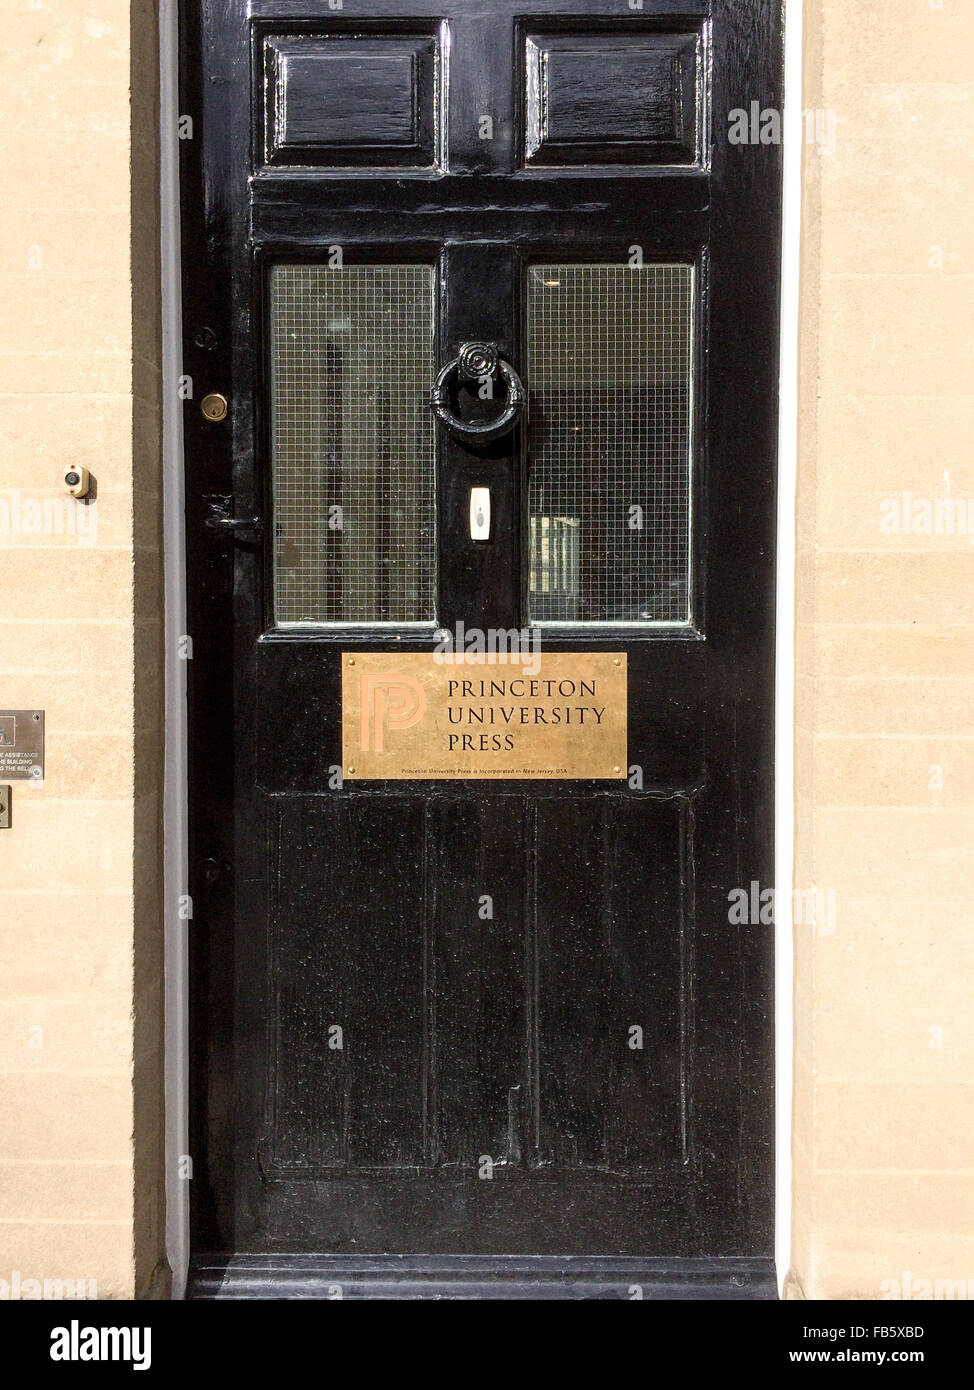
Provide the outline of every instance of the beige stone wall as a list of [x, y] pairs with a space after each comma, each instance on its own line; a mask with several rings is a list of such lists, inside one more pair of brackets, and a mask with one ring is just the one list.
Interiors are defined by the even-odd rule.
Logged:
[[[890, 1296], [909, 1273], [914, 1297], [928, 1279], [974, 1279], [974, 920], [970, 909], [974, 879], [974, 508], [974, 408], [974, 83], [974, 7], [962, 0], [805, 0], [805, 106], [835, 112], [835, 152], [806, 150], [802, 257], [797, 708], [797, 883], [836, 891], [835, 930], [797, 928], [793, 1271], [809, 1298]], [[954, 515], [962, 534], [923, 534], [924, 516], [947, 498], [964, 504]], [[903, 511], [915, 513], [906, 535]]]
[[[12, 827], [0, 839], [0, 1277], [94, 1279], [101, 1297], [163, 1291], [161, 1164], [161, 639], [157, 107], [156, 17], [149, 0], [18, 0], [4, 5], [0, 30], [0, 105], [4, 172], [0, 222], [0, 510], [0, 668], [0, 707], [46, 709], [48, 775], [42, 787], [14, 783]], [[97, 482], [95, 505], [68, 502], [61, 478], [69, 462], [88, 466]], [[37, 504], [49, 508], [39, 535], [32, 532]]]

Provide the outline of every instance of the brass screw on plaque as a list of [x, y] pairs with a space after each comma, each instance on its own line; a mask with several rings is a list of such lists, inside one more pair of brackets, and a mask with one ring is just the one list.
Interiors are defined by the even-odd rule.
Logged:
[[228, 414], [228, 402], [226, 397], [220, 393], [209, 393], [202, 399], [200, 408], [202, 414], [207, 421], [215, 422], [222, 421]]
[[353, 658], [349, 658], [348, 663], [349, 666], [354, 666], [355, 664], [355, 659]]
[[617, 666], [621, 665], [621, 659], [619, 658], [614, 658], [613, 660], [613, 664]]
[[354, 766], [349, 766], [347, 769], [347, 775], [351, 775], [354, 774], [355, 770]]

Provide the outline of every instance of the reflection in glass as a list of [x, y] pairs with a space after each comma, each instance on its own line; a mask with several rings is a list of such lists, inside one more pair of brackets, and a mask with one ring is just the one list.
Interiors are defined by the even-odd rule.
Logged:
[[431, 622], [434, 618], [435, 548], [433, 434], [426, 398], [433, 373], [433, 270], [421, 265], [366, 265], [342, 268], [305, 264], [276, 266], [270, 275], [271, 409], [275, 616], [279, 625]]
[[643, 265], [535, 265], [528, 272], [529, 479], [530, 617], [533, 622], [685, 623], [689, 622], [690, 474], [693, 268], [682, 264]]

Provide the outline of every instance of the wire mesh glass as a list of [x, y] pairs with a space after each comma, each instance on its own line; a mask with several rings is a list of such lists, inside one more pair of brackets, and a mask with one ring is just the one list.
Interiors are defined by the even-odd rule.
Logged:
[[434, 371], [434, 276], [432, 267], [420, 265], [361, 265], [352, 267], [296, 264], [273, 267], [270, 288], [270, 325], [274, 591], [276, 623], [283, 626], [306, 624], [429, 623], [435, 619], [435, 491], [433, 425], [426, 403]]
[[693, 267], [674, 263], [633, 266], [613, 264], [556, 264], [532, 266], [528, 271], [529, 505], [530, 592], [528, 613], [533, 623], [686, 623], [690, 621], [690, 560]]

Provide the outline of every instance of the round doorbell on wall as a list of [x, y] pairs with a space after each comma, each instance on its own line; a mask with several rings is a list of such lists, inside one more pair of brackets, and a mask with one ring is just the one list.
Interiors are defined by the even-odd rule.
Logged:
[[64, 483], [70, 495], [76, 498], [83, 498], [88, 494], [90, 483], [89, 471], [83, 467], [75, 465], [69, 465], [64, 471]]

